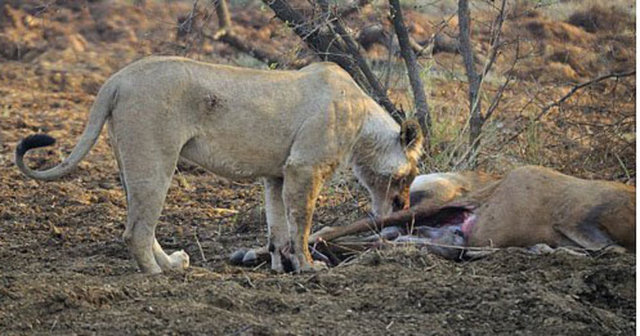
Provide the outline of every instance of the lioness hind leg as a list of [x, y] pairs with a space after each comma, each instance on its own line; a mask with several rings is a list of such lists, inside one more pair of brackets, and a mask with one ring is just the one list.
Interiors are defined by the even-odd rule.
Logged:
[[123, 237], [141, 270], [146, 273], [158, 273], [162, 271], [183, 270], [189, 266], [189, 256], [182, 250], [174, 252], [170, 255], [166, 254], [155, 237], [155, 228], [163, 206], [169, 183], [170, 178], [153, 178], [142, 181], [132, 182], [125, 177], [127, 182], [128, 215], [126, 228]]
[[189, 261], [188, 255], [182, 250], [169, 255], [164, 252], [155, 237], [155, 228], [162, 210], [172, 175], [175, 161], [168, 159], [163, 163], [161, 155], [158, 163], [147, 157], [140, 160], [128, 160], [125, 156], [120, 160], [123, 165], [123, 181], [127, 194], [128, 211], [126, 228], [123, 237], [130, 251], [143, 273], [159, 273], [163, 271], [180, 270], [188, 267]]
[[128, 208], [127, 221], [123, 238], [141, 271], [145, 273], [161, 273], [162, 271], [154, 255], [153, 249], [155, 242], [155, 229], [157, 220], [159, 217], [166, 194], [167, 181], [157, 178], [146, 178], [142, 180], [135, 180], [131, 178], [124, 173], [124, 182], [126, 186]]

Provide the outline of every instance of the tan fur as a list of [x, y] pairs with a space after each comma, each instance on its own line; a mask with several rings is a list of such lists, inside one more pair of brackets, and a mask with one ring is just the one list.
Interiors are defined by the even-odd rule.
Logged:
[[415, 204], [427, 202], [434, 205], [443, 205], [453, 200], [466, 195], [470, 192], [477, 190], [498, 179], [498, 177], [493, 175], [481, 172], [465, 171], [466, 172], [446, 173], [436, 173], [419, 176], [415, 178], [410, 187], [411, 199], [411, 203]]
[[472, 231], [469, 246], [530, 246], [540, 243], [548, 244], [553, 247], [564, 246], [578, 246], [589, 249], [598, 249], [604, 247], [605, 243], [584, 237], [594, 229], [602, 230], [613, 242], [635, 252], [635, 188], [615, 182], [586, 180], [568, 176], [547, 168], [535, 166], [527, 166], [513, 170], [498, 183], [468, 196], [467, 200], [480, 206], [475, 212], [479, 219]]
[[441, 174], [424, 179], [425, 175], [417, 177], [411, 187], [412, 198], [418, 198], [415, 193], [422, 192], [423, 197], [408, 210], [399, 211], [375, 220], [364, 219], [347, 226], [324, 228], [312, 236], [311, 240], [332, 240], [343, 236], [371, 230], [378, 231], [387, 226], [415, 226], [434, 219], [443, 210], [457, 207], [471, 209], [477, 220], [471, 229], [466, 245], [477, 247], [491, 246], [496, 247], [529, 247], [538, 244], [546, 244], [552, 247], [572, 246], [595, 250], [614, 243], [635, 252], [635, 188], [619, 183], [606, 181], [586, 180], [565, 175], [551, 169], [537, 166], [524, 166], [513, 170], [500, 180], [485, 174], [471, 172]]
[[[314, 268], [307, 243], [315, 202], [324, 180], [342, 163], [351, 165], [362, 183], [371, 191], [375, 213], [384, 214], [391, 212], [391, 202], [401, 196], [415, 173], [416, 160], [420, 153], [422, 137], [409, 122], [403, 129], [379, 106], [358, 87], [346, 72], [332, 63], [316, 63], [297, 71], [256, 70], [209, 64], [176, 57], [149, 57], [129, 65], [111, 77], [101, 89], [92, 108], [86, 129], [70, 156], [59, 165], [47, 171], [32, 171], [23, 164], [21, 155], [16, 157], [17, 166], [29, 177], [46, 180], [55, 179], [69, 172], [86, 154], [96, 141], [104, 124], [108, 121], [110, 138], [119, 166], [128, 201], [128, 217], [124, 238], [142, 271], [152, 273], [187, 267], [189, 257], [182, 251], [166, 255], [155, 238], [155, 227], [177, 162], [180, 157], [200, 165], [219, 175], [235, 179], [264, 178], [269, 238], [273, 269], [280, 272], [286, 269], [301, 271]], [[415, 134], [412, 142], [408, 134]]]

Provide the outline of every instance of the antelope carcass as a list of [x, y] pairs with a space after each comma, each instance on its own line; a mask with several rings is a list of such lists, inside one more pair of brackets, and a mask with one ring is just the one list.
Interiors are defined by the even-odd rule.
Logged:
[[[336, 251], [351, 250], [385, 241], [421, 244], [427, 246], [432, 251], [449, 258], [459, 258], [464, 249], [478, 247], [528, 247], [546, 245], [552, 248], [563, 247], [597, 250], [610, 246], [620, 246], [635, 253], [635, 188], [615, 182], [581, 179], [565, 175], [551, 169], [537, 166], [525, 166], [513, 170], [500, 179], [485, 174], [471, 172], [430, 174], [416, 177], [410, 188], [411, 207], [377, 219], [364, 219], [343, 227], [328, 227], [312, 235], [311, 243], [333, 247], [323, 250], [334, 255]], [[338, 238], [372, 230], [373, 235], [356, 239]]]

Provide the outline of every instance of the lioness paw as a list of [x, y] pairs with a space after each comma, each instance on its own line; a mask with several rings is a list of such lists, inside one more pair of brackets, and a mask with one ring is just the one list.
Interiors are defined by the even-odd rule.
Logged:
[[169, 255], [170, 264], [171, 270], [178, 271], [182, 271], [188, 268], [190, 264], [190, 259], [188, 254], [183, 250], [179, 250]]

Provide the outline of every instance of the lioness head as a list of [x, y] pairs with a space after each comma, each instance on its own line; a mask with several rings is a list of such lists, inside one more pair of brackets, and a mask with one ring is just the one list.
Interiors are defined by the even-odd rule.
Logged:
[[419, 124], [412, 120], [407, 120], [402, 124], [400, 132], [392, 136], [381, 135], [369, 139], [366, 143], [358, 148], [366, 153], [358, 153], [358, 158], [354, 162], [353, 169], [358, 179], [369, 191], [372, 201], [372, 210], [376, 216], [382, 216], [409, 206], [409, 186], [418, 172], [417, 162], [422, 152], [423, 136]]

